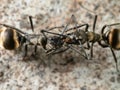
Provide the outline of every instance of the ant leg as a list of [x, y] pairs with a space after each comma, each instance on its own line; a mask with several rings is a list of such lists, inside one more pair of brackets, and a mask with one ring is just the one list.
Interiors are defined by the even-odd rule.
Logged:
[[25, 44], [23, 57], [23, 60], [26, 60], [27, 53], [28, 49], [28, 45], [26, 44]]
[[0, 24], [0, 25], [10, 28], [17, 30], [18, 32], [23, 34], [28, 35], [28, 34], [24, 32], [19, 29], [9, 25], [5, 24]]
[[83, 46], [81, 45], [80, 44], [80, 49], [81, 47], [84, 53], [84, 57], [88, 60], [89, 59], [87, 54]]
[[75, 48], [74, 47], [69, 45], [68, 47], [76, 52], [87, 59], [88, 59], [87, 54], [83, 55], [83, 54], [79, 52], [81, 51], [79, 51]]
[[75, 22], [75, 26], [74, 30], [75, 28], [78, 32], [78, 28], [85, 26], [85, 32], [89, 31], [88, 30], [89, 25], [88, 24], [84, 24], [79, 26], [77, 26], [78, 23], [75, 16], [73, 15], [72, 14], [71, 19]]
[[50, 28], [49, 27], [49, 31], [50, 31], [57, 28], [57, 29], [64, 28], [66, 27], [63, 25], [62, 26], [58, 26]]
[[65, 28], [62, 33], [62, 34], [67, 31], [69, 31], [75, 29], [78, 31], [78, 28], [80, 28], [84, 26], [85, 26], [85, 30], [88, 30], [89, 25], [87, 24], [77, 25], [76, 17], [73, 15], [71, 17], [71, 22], [74, 21], [75, 23], [75, 27], [69, 28], [67, 30], [67, 26], [70, 24], [67, 24]]
[[[65, 29], [67, 31], [62, 31], [64, 32], [72, 30], [78, 28], [85, 26], [86, 26], [87, 29], [89, 25], [87, 24], [81, 24], [83, 25], [79, 25], [75, 27], [68, 28], [67, 30]], [[50, 28], [49, 31], [50, 31], [57, 28], [64, 28], [68, 26], [66, 25], [67, 26], [61, 25], [63, 26], [58, 26]]]
[[[97, 19], [97, 15], [96, 14], [94, 19], [93, 26], [93, 33], [95, 33], [95, 28]], [[90, 58], [94, 57], [93, 56], [93, 48], [94, 42], [91, 43], [91, 46], [90, 55], [91, 53]]]
[[63, 35], [65, 31], [66, 31], [69, 24], [67, 24], [61, 34], [62, 35]]
[[93, 32], [95, 32], [95, 28], [97, 19], [97, 15], [96, 14], [94, 19], [93, 26]]
[[113, 23], [115, 24], [110, 24], [106, 26], [111, 26], [120, 25], [120, 23]]
[[111, 46], [109, 46], [113, 56], [116, 64], [116, 69], [118, 73], [119, 71], [117, 63], [118, 63], [118, 62], [115, 54]]
[[80, 49], [81, 47], [84, 53], [84, 57], [87, 59], [89, 59], [87, 54], [85, 50], [80, 41], [79, 40], [80, 45]]
[[47, 41], [48, 41], [46, 37], [42, 37], [40, 41], [43, 48], [46, 50], [47, 48], [46, 49]]
[[29, 16], [29, 19], [32, 31], [34, 32], [33, 21], [32, 20], [32, 16]]
[[[87, 24], [86, 23], [85, 32], [88, 32], [88, 29], [89, 25]], [[89, 41], [87, 39], [87, 47], [89, 50], [90, 46]]]
[[[54, 55], [60, 53], [62, 53], [68, 50], [69, 48], [68, 46], [67, 48], [61, 49], [52, 49], [54, 50], [46, 55]], [[58, 51], [57, 52], [57, 50], [58, 50]]]
[[85, 49], [89, 50], [90, 48], [90, 44], [88, 42], [86, 47], [85, 45], [84, 48]]
[[87, 24], [81, 24], [83, 25], [79, 25], [75, 27], [72, 27], [66, 30], [68, 31], [78, 28], [85, 26], [86, 29], [88, 30], [89, 25]]
[[98, 42], [100, 46], [102, 46], [104, 48], [109, 47], [111, 51], [114, 58], [115, 63], [116, 65], [116, 69], [118, 73], [119, 71], [117, 63], [118, 63], [118, 62], [115, 54], [112, 48], [112, 47], [107, 44], [103, 44], [100, 42]]
[[84, 47], [84, 48], [89, 50], [90, 48], [90, 44], [87, 40], [87, 47]]
[[64, 35], [52, 32], [47, 31], [45, 30], [41, 30], [41, 33], [46, 37], [48, 37], [44, 34], [47, 33], [57, 35], [62, 36], [66, 36]]
[[41, 33], [42, 33], [44, 37], [41, 38], [40, 42], [44, 50], [45, 49], [46, 51], [46, 47], [48, 40], [48, 38], [46, 34], [45, 35], [45, 30], [42, 30]]
[[76, 19], [74, 15], [73, 16], [72, 14], [70, 23], [67, 24], [61, 34], [63, 35], [64, 33], [65, 32], [73, 28], [67, 29], [68, 25], [72, 22], [72, 19], [75, 23], [75, 25], [74, 29], [77, 29], [77, 24]]
[[31, 55], [32, 56], [35, 58], [37, 58], [37, 54], [38, 44], [40, 47], [40, 44], [38, 43], [37, 42], [34, 46], [34, 50]]
[[56, 49], [52, 47], [52, 48], [45, 51], [46, 53], [50, 53], [54, 50], [56, 50]]
[[107, 26], [108, 25], [104, 25], [101, 30], [102, 37], [104, 38], [105, 33], [104, 32], [104, 31]]
[[120, 25], [120, 23], [113, 23], [115, 24], [104, 25], [101, 30], [101, 34], [105, 34], [104, 33], [105, 28], [111, 26]]
[[[73, 14], [70, 19], [71, 19], [70, 21], [71, 22], [67, 24], [61, 34], [63, 35], [65, 31], [66, 32], [68, 29], [67, 28], [68, 26], [72, 21], [72, 18], [74, 21], [75, 16]], [[76, 28], [76, 27], [75, 26], [75, 28]]]
[[35, 50], [34, 51], [36, 55], [37, 52], [37, 45], [35, 45]]
[[75, 28], [77, 32], [78, 30], [77, 25], [78, 23], [74, 14], [73, 16], [72, 14], [71, 18], [75, 24]]
[[[109, 47], [109, 45], [103, 40], [102, 40], [97, 42], [99, 43], [98, 44], [102, 47], [104, 48]], [[102, 41], [103, 41], [106, 43], [102, 43]]]
[[91, 46], [90, 50], [91, 48], [90, 53], [90, 59], [92, 59], [93, 55], [93, 47], [94, 43], [92, 41]]
[[[77, 25], [78, 23], [74, 14], [72, 14], [71, 18], [73, 21], [74, 23], [75, 21], [75, 27], [74, 27], [67, 29], [67, 31], [80, 28], [81, 27], [85, 26], [85, 30], [87, 33], [89, 25], [87, 24]], [[72, 22], [72, 21], [71, 20], [71, 22]], [[77, 29], [77, 31], [78, 31], [78, 30]]]

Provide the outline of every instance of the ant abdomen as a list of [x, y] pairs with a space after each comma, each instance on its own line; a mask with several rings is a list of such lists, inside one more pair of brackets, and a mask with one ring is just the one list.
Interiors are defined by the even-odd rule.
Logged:
[[111, 29], [107, 36], [107, 38], [109, 45], [111, 45], [112, 48], [118, 50], [120, 49], [120, 30], [118, 29]]
[[4, 48], [8, 50], [13, 50], [19, 47], [20, 46], [19, 42], [17, 38], [17, 31], [16, 33], [14, 29], [6, 28], [2, 30], [1, 35], [1, 43], [3, 47]]

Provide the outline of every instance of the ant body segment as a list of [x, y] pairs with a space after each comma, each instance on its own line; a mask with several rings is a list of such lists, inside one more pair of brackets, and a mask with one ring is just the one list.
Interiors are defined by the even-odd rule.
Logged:
[[[23, 45], [24, 44], [25, 45], [24, 50], [24, 57], [28, 56], [27, 55], [28, 47], [28, 45], [33, 45], [35, 44], [31, 42], [29, 36], [31, 34], [28, 34], [24, 32], [19, 29], [9, 25], [5, 24], [0, 24], [0, 25], [4, 27], [0, 29], [0, 47], [7, 50], [13, 50], [20, 49]], [[29, 17], [29, 21], [30, 19], [32, 17]], [[32, 28], [32, 23], [31, 26]]]

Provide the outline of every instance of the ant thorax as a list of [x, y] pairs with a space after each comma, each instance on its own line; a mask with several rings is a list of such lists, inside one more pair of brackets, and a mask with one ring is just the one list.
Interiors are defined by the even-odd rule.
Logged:
[[88, 41], [90, 42], [94, 42], [92, 43], [97, 42], [101, 40], [102, 40], [102, 36], [99, 34], [92, 32], [87, 32]]

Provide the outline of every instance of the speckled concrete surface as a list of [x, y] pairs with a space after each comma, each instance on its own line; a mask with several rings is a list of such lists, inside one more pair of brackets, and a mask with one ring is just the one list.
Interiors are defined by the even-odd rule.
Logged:
[[[27, 61], [21, 61], [21, 54], [24, 52], [20, 52], [16, 54], [15, 53], [14, 51], [8, 51], [1, 49], [0, 50], [0, 90], [120, 90], [120, 76], [116, 74], [115, 63], [113, 59], [112, 55], [109, 49], [105, 49], [101, 48], [98, 44], [94, 44], [94, 56], [93, 60], [89, 61], [86, 60], [82, 57], [78, 55], [73, 52], [69, 51], [62, 54], [57, 55], [53, 56], [46, 56], [45, 52], [40, 48], [39, 47], [39, 51], [37, 59], [33, 58], [29, 58], [31, 59]], [[119, 0], [34, 0], [36, 1], [30, 0], [0, 0], [0, 23], [3, 23], [11, 25], [16, 27], [19, 28], [25, 32], [30, 33], [32, 33], [30, 29], [29, 23], [27, 18], [29, 14], [30, 16], [31, 14], [34, 18], [33, 19], [34, 23], [35, 31], [34, 33], [38, 33], [40, 29], [42, 29], [48, 27], [57, 26], [68, 23], [70, 21], [70, 17], [73, 13], [77, 18], [77, 22], [81, 23], [85, 22], [90, 24], [90, 29], [92, 29], [92, 25], [94, 17], [93, 13], [85, 9], [86, 8], [92, 11], [97, 14], [98, 14], [98, 19], [96, 28], [96, 32], [100, 32], [102, 26], [106, 24], [112, 24], [110, 23], [120, 22], [120, 15], [119, 17], [120, 9]], [[115, 51], [120, 65], [120, 57], [119, 52]], [[72, 59], [73, 61], [71, 63], [65, 64], [68, 60]], [[29, 52], [31, 51], [29, 48]], [[43, 62], [44, 60], [45, 64]]]

